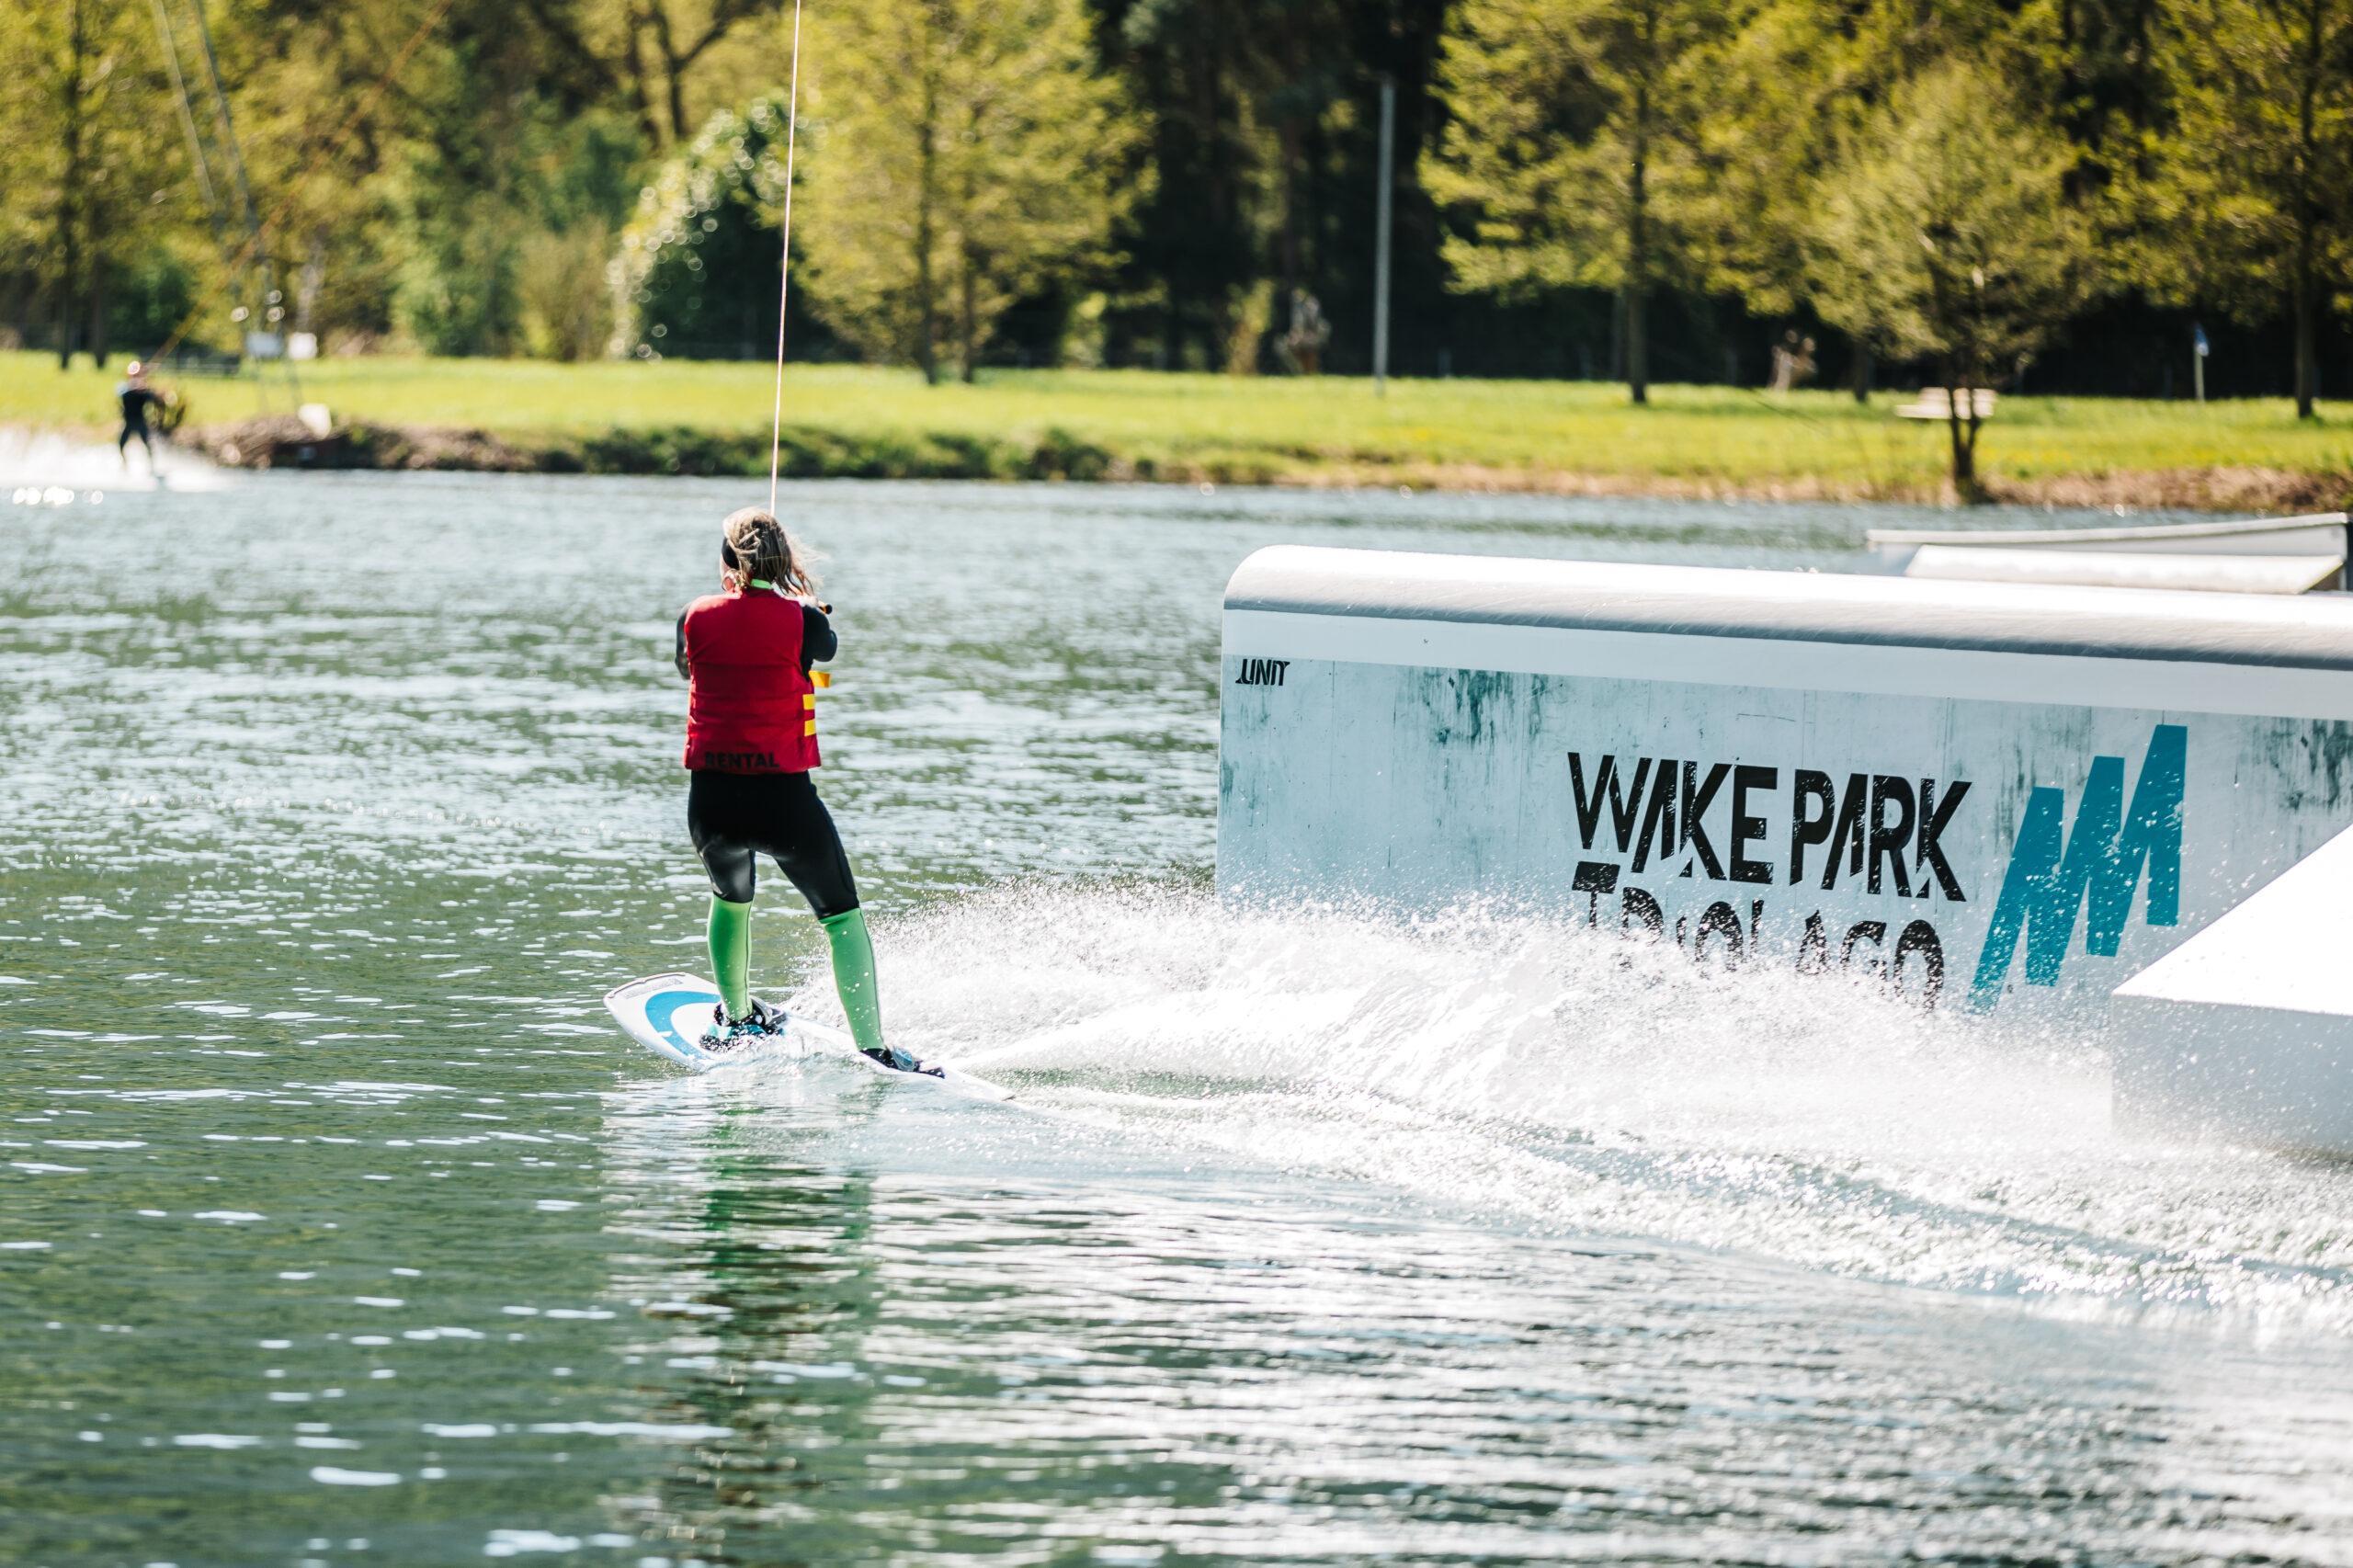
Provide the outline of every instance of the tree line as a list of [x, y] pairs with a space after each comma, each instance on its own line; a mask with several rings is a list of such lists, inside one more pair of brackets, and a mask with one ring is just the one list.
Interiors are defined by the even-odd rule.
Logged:
[[[2353, 258], [2353, 0], [806, 0], [790, 338], [799, 356], [870, 358], [968, 376], [987, 363], [1104, 364], [1234, 371], [1364, 369], [1370, 346], [1379, 88], [1396, 93], [1396, 343], [1401, 372], [1611, 376], [1643, 402], [1653, 380], [1750, 380], [1782, 333], [1857, 390], [1903, 370], [1945, 387], [2007, 387], [2054, 358], [2147, 369], [2106, 339], [2206, 323], [2260, 350], [2237, 390], [2288, 391], [2312, 415], [2327, 365], [2345, 375]], [[0, 332], [61, 355], [151, 350], [175, 335], [234, 350], [244, 329], [310, 333], [332, 352], [387, 346], [449, 354], [764, 356], [773, 348], [790, 17], [775, 0], [0, 0]]]

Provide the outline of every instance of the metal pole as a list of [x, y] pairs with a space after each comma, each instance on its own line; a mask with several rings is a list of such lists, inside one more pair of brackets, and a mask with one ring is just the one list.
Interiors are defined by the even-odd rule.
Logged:
[[1394, 82], [1386, 73], [1381, 80], [1375, 296], [1372, 366], [1376, 395], [1385, 395], [1389, 352], [1394, 136]]
[[2196, 402], [2202, 406], [2205, 403], [2204, 365], [2207, 353], [2207, 345], [2202, 333], [2202, 327], [2196, 327], [2194, 331], [2193, 356], [2193, 369]]

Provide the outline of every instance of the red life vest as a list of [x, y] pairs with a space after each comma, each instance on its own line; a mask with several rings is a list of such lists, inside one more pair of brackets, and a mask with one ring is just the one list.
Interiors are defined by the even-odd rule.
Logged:
[[801, 665], [805, 615], [801, 602], [767, 589], [707, 596], [693, 602], [685, 615], [683, 637], [691, 686], [684, 767], [688, 769], [745, 774], [805, 772], [819, 767], [813, 683]]

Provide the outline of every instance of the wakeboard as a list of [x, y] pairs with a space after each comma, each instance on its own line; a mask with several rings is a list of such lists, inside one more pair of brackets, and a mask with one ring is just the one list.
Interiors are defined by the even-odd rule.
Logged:
[[672, 972], [631, 982], [607, 994], [605, 1003], [619, 1025], [641, 1046], [661, 1058], [697, 1072], [706, 1072], [747, 1061], [772, 1057], [779, 1044], [851, 1062], [887, 1078], [939, 1085], [972, 1097], [1000, 1101], [1012, 1099], [1011, 1090], [952, 1068], [941, 1068], [938, 1074], [904, 1072], [878, 1062], [858, 1050], [849, 1037], [836, 1029], [793, 1016], [781, 1036], [759, 1037], [723, 1051], [706, 1051], [700, 1043], [720, 998], [710, 983], [689, 974]]

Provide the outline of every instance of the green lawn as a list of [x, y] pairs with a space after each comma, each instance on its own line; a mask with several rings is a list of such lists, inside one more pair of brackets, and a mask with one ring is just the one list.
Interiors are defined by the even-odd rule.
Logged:
[[[1814, 391], [1780, 398], [1729, 388], [1660, 386], [1647, 410], [1629, 406], [1622, 387], [1595, 383], [1459, 381], [1396, 381], [1382, 399], [1362, 380], [1237, 378], [1126, 371], [995, 372], [972, 386], [925, 387], [914, 373], [847, 367], [793, 367], [785, 380], [786, 426], [842, 443], [1032, 444], [1051, 435], [1100, 449], [1120, 472], [1162, 476], [1582, 489], [1649, 488], [1887, 495], [1935, 494], [1946, 468], [1943, 428], [1893, 419], [1892, 393], [1861, 406], [1841, 393]], [[588, 364], [381, 358], [322, 362], [302, 369], [304, 396], [329, 404], [338, 418], [409, 426], [478, 427], [525, 443], [683, 426], [766, 443], [773, 369], [755, 363]], [[2215, 403], [2005, 397], [1982, 442], [1985, 476], [2023, 494], [2068, 482], [2183, 471], [2259, 470], [2300, 478], [2297, 494], [2341, 495], [2353, 483], [2353, 427], [2329, 420], [2299, 424], [2285, 399]], [[108, 415], [114, 376], [81, 368], [62, 375], [42, 355], [0, 354], [0, 425], [98, 426]], [[287, 403], [275, 381], [267, 405], [253, 381], [188, 381], [192, 425], [222, 425]]]

